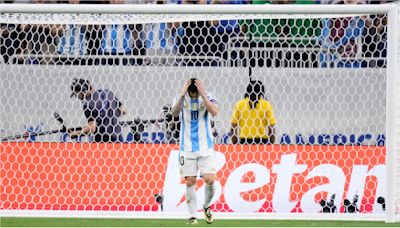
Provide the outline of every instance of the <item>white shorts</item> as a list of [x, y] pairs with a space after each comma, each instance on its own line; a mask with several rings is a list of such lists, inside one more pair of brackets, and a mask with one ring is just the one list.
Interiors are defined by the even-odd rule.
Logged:
[[182, 177], [182, 178], [190, 176], [197, 176], [198, 172], [200, 172], [200, 177], [204, 174], [215, 174], [216, 172], [214, 161], [215, 154], [213, 150], [209, 149], [211, 150], [192, 152], [184, 151], [180, 151], [179, 155], [180, 173]]

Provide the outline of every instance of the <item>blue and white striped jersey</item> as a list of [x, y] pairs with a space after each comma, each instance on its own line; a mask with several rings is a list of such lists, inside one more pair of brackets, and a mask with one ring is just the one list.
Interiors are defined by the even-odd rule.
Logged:
[[[204, 102], [200, 96], [198, 99], [192, 99], [187, 95], [186, 95], [183, 103], [183, 107], [180, 113], [181, 126], [180, 135], [180, 151], [190, 151], [194, 152], [198, 151], [202, 151], [214, 148], [213, 141], [213, 137], [211, 123], [212, 115], [208, 112]], [[215, 104], [217, 104], [216, 99], [209, 92], [207, 94], [208, 99]], [[176, 104], [179, 98], [177, 96], [173, 102], [173, 106]]]
[[63, 34], [59, 40], [57, 49], [58, 53], [62, 54], [78, 56], [76, 55], [82, 55], [86, 54], [87, 49], [87, 45], [85, 36], [86, 30], [86, 26], [82, 25], [67, 25], [63, 33]]
[[152, 23], [150, 24], [146, 24], [145, 29], [145, 41], [146, 39], [145, 45], [147, 49], [173, 50], [172, 49], [176, 47], [175, 46], [175, 34], [173, 33], [171, 28], [168, 28], [168, 24], [166, 23]]
[[117, 54], [120, 53], [128, 53], [132, 51], [132, 45], [133, 41], [132, 32], [128, 25], [104, 25], [106, 26], [102, 29], [103, 31], [101, 45], [102, 52], [105, 53]]

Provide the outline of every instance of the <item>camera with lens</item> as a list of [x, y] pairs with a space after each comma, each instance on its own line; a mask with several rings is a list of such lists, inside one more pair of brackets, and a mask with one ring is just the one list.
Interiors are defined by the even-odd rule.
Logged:
[[171, 111], [172, 108], [171, 105], [167, 105], [163, 107], [164, 122], [164, 126], [163, 127], [165, 132], [165, 136], [168, 143], [175, 143], [179, 141], [180, 127], [180, 121], [179, 116], [175, 117], [172, 116]]
[[382, 208], [384, 212], [385, 210], [385, 198], [381, 196], [380, 195], [377, 199], [377, 203], [382, 205]]
[[352, 203], [349, 199], [344, 199], [343, 203], [344, 207], [344, 212], [347, 213], [354, 213], [359, 212], [359, 209], [357, 207], [358, 197], [357, 193], [353, 198], [353, 199]]
[[332, 194], [331, 198], [330, 199], [328, 203], [325, 199], [321, 199], [320, 204], [322, 208], [322, 213], [335, 213], [337, 212], [337, 208], [334, 203], [336, 195], [337, 194]]
[[161, 194], [156, 194], [154, 195], [155, 199], [155, 200], [160, 206], [161, 211], [163, 211], [163, 204], [164, 196]]
[[144, 131], [145, 127], [145, 123], [141, 119], [137, 118], [130, 124], [130, 130], [133, 136], [132, 137], [132, 141], [138, 143], [138, 142], [142, 142], [142, 134]]

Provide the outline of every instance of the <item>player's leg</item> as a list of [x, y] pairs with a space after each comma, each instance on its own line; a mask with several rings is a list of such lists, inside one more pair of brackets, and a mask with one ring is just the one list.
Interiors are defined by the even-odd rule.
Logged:
[[188, 207], [189, 215], [188, 224], [198, 224], [197, 218], [196, 215], [197, 207], [196, 188], [196, 179], [198, 170], [197, 169], [197, 163], [195, 155], [191, 152], [181, 152], [180, 155], [180, 172], [181, 176], [185, 178], [186, 184], [186, 193], [185, 195], [186, 199], [186, 203]]
[[197, 206], [196, 187], [196, 176], [187, 176], [186, 178], [185, 176], [186, 184], [186, 201], [188, 208], [190, 216], [188, 220], [188, 224], [198, 224], [197, 218], [196, 216]]
[[215, 192], [215, 183], [214, 185], [215, 179], [215, 174], [211, 173], [208, 173], [203, 175], [203, 178], [205, 182], [205, 200], [203, 206], [205, 217], [205, 221], [210, 224], [213, 222], [213, 216], [211, 212], [210, 205], [210, 204]]
[[216, 172], [214, 162], [214, 151], [209, 151], [202, 152], [203, 154], [199, 158], [198, 163], [199, 169], [202, 174], [203, 179], [205, 183], [205, 200], [203, 206], [205, 217], [205, 221], [209, 224], [213, 222], [213, 216], [211, 212], [210, 205], [210, 204], [215, 192], [215, 174]]

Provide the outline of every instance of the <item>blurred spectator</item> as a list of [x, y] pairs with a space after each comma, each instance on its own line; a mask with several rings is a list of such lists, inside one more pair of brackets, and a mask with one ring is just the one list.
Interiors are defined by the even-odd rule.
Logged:
[[[362, 3], [367, 4], [385, 4], [391, 2], [393, 2], [393, 0], [365, 0], [361, 0]], [[337, 4], [341, 2], [341, 0], [317, 0], [318, 3], [323, 4]], [[397, 0], [394, 0], [395, 1]]]
[[[357, 67], [361, 66], [361, 60], [358, 60], [361, 46], [360, 45], [361, 41], [360, 41], [365, 23], [363, 18], [359, 17], [348, 17], [344, 18], [336, 18], [322, 19], [323, 27], [322, 33], [319, 40], [324, 50], [320, 54], [320, 63], [321, 67]], [[335, 4], [362, 4], [363, 0], [343, 0]]]
[[[106, 25], [102, 26], [102, 30], [103, 34], [102, 35], [101, 50], [102, 54], [109, 56], [116, 55], [127, 55], [131, 54], [132, 50], [131, 41], [132, 41], [131, 37], [131, 33], [134, 28], [133, 26], [118, 24], [111, 25]], [[102, 61], [102, 64], [111, 64], [109, 65], [119, 64], [119, 59], [108, 58], [107, 61]]]
[[[121, 1], [125, 4], [156, 4], [156, 2], [163, 2], [166, 0], [123, 0]], [[121, 4], [119, 3], [111, 3], [114, 4]]]
[[[212, 59], [212, 57], [216, 53], [212, 51], [218, 49], [214, 46], [215, 42], [213, 40], [216, 32], [210, 21], [192, 21], [190, 22], [183, 22], [175, 25], [178, 29], [176, 39], [178, 54], [184, 58], [180, 63], [182, 65], [193, 66], [208, 66], [216, 64]], [[182, 4], [210, 4], [212, 0], [206, 1], [208, 0], [191, 1], [193, 0], [184, 0]], [[206, 57], [209, 53], [210, 57]], [[197, 59], [193, 59], [194, 56]]]
[[[268, 3], [277, 4], [314, 4], [315, 2], [315, 0], [267, 0]], [[256, 2], [260, 0], [255, 0]]]
[[25, 31], [29, 31], [28, 34], [28, 40], [31, 41], [31, 53], [34, 54], [50, 54], [55, 52], [56, 40], [56, 39], [58, 35], [58, 27], [55, 25], [27, 25], [23, 27]]
[[[58, 33], [58, 26], [54, 25], [46, 24], [25, 24], [27, 25], [22, 25], [23, 29], [27, 34], [26, 38], [29, 42], [27, 47], [29, 51], [29, 54], [32, 54], [29, 60], [31, 64], [39, 64], [41, 58], [36, 58], [35, 54], [36, 55], [47, 54], [53, 54], [56, 49], [56, 44]], [[58, 2], [55, 0], [31, 0], [31, 3], [38, 4], [54, 4]]]
[[[65, 26], [57, 25], [22, 25], [23, 31], [27, 33], [26, 40], [29, 41], [29, 54], [34, 54], [29, 58], [30, 63], [34, 64], [39, 63], [40, 59], [51, 59], [46, 57], [40, 57], [36, 58], [38, 54], [52, 54], [56, 52], [67, 54], [66, 53], [71, 54], [78, 50], [79, 54], [83, 54], [83, 50], [79, 50], [85, 46], [78, 44], [86, 39], [81, 39], [83, 31], [87, 27], [72, 25]], [[36, 4], [63, 3], [104, 3], [104, 1], [91, 1], [69, 0], [16, 0], [15, 3], [32, 3]], [[90, 38], [93, 47], [93, 41], [99, 40], [97, 34], [96, 34]], [[81, 32], [76, 32], [77, 30]]]
[[[97, 55], [101, 54], [101, 49], [102, 33], [102, 29], [101, 25], [87, 25], [85, 36], [87, 43], [87, 54], [93, 55]], [[89, 3], [91, 1], [81, 1], [80, 4], [107, 4], [107, 1], [93, 1]], [[87, 64], [90, 65], [94, 64], [98, 64], [97, 60], [95, 61], [88, 59], [88, 60]]]
[[[229, 59], [228, 58], [228, 45], [235, 45], [241, 42], [237, 39], [241, 32], [241, 26], [238, 20], [215, 20], [211, 22], [215, 29], [216, 32], [212, 42], [216, 44], [212, 46], [210, 55], [215, 55], [221, 57], [225, 60]], [[211, 3], [214, 4], [247, 4], [249, 0], [212, 0]], [[237, 52], [231, 52], [231, 58], [235, 60], [237, 56]]]
[[[389, 1], [387, 0], [348, 0], [346, 1], [347, 3], [345, 4], [381, 4], [386, 3]], [[331, 0], [332, 4], [342, 4], [343, 0]]]
[[[246, 31], [246, 36], [250, 41], [251, 47], [266, 48], [274, 47], [279, 49], [280, 48], [295, 47], [299, 50], [309, 47], [314, 47], [316, 43], [316, 39], [320, 34], [320, 19], [312, 19], [281, 18], [277, 19], [247, 20], [241, 22], [243, 25], [243, 30]], [[303, 59], [298, 63], [309, 61], [313, 58], [309, 54], [300, 52], [293, 51], [286, 53], [280, 51], [272, 53], [280, 60], [274, 63], [270, 56], [262, 56], [266, 53], [259, 53], [260, 59], [252, 59], [251, 64], [253, 66], [271, 66], [274, 64], [284, 64], [284, 60]], [[314, 0], [276, 0], [272, 1], [266, 0], [254, 0], [250, 3], [255, 4], [314, 4]], [[279, 67], [281, 65], [274, 65], [275, 67]], [[270, 52], [266, 54], [272, 55]]]
[[[48, 36], [50, 36], [50, 26], [38, 25], [14, 24], [1, 24], [0, 30], [1, 36], [1, 54], [3, 57], [5, 63], [9, 62], [11, 56], [24, 53], [26, 48], [30, 45], [32, 49], [34, 54], [39, 53], [40, 55], [42, 48], [42, 42], [47, 41], [52, 44], [52, 38]], [[57, 3], [54, 1], [24, 0], [11, 0], [9, 1], [4, 1], [4, 3], [14, 3], [18, 4], [25, 3]], [[27, 43], [33, 39], [32, 38], [36, 39], [40, 42]], [[33, 60], [34, 63], [37, 63], [37, 60]], [[23, 61], [21, 58], [21, 63]], [[20, 62], [18, 59], [17, 62]]]
[[21, 52], [26, 48], [26, 43], [25, 38], [26, 34], [23, 30], [23, 29], [22, 25], [14, 24], [0, 24], [1, 47], [0, 50], [2, 56], [4, 61], [4, 63], [16, 63], [14, 62], [9, 62], [11, 57], [14, 55], [23, 53]]
[[[70, 24], [61, 26], [61, 34], [59, 39], [58, 46], [57, 50], [59, 54], [65, 54], [63, 55], [71, 56], [75, 58], [75, 60], [71, 61], [75, 64], [80, 64], [80, 59], [76, 59], [80, 56], [86, 54], [86, 30], [87, 26], [83, 25], [78, 25]], [[71, 4], [79, 4], [81, 0], [69, 0], [68, 3]], [[69, 61], [69, 58], [66, 60]]]
[[56, 0], [31, 0], [31, 3], [38, 4], [55, 4], [59, 2]]
[[[125, 24], [113, 24], [111, 25], [106, 25], [102, 26], [101, 54], [110, 56], [109, 58], [102, 61], [102, 64], [116, 65], [121, 64], [119, 60], [123, 60], [122, 64], [140, 64], [143, 62], [140, 60], [136, 61], [136, 59], [126, 58], [114, 58], [111, 56], [129, 56], [136, 55], [136, 56], [144, 54], [143, 40], [140, 35], [144, 27], [140, 24], [133, 24], [129, 25]], [[122, 4], [126, 2], [123, 0], [110, 0], [110, 4]]]
[[[227, 45], [231, 36], [239, 35], [240, 29], [240, 25], [237, 20], [223, 20], [217, 21], [204, 21], [184, 22], [180, 24], [176, 40], [178, 51], [180, 55], [188, 58], [180, 62], [185, 65], [208, 66], [215, 66], [221, 64], [221, 58], [227, 59]], [[199, 1], [183, 1], [184, 4], [243, 4], [248, 2], [245, 0], [227, 0], [223, 1], [211, 0], [201, 0]], [[199, 59], [192, 59], [197, 56]]]
[[[151, 23], [144, 25], [145, 44], [146, 50], [146, 56], [153, 56], [151, 64], [164, 64], [168, 62], [167, 56], [171, 54], [175, 54], [177, 52], [175, 44], [176, 29], [173, 23]], [[154, 4], [179, 4], [182, 2], [179, 0], [160, 0], [156, 1], [149, 2], [147, 3]], [[151, 63], [148, 59], [147, 64]], [[160, 58], [153, 58], [158, 57]]]
[[[363, 49], [364, 57], [371, 58], [363, 62], [363, 67], [385, 67], [385, 59], [387, 55], [387, 17], [384, 15], [371, 15], [366, 21], [366, 29], [364, 29], [363, 38], [364, 36], [363, 45]], [[384, 4], [388, 2], [385, 0], [380, 1], [376, 0], [374, 1], [370, 1], [370, 4]]]
[[[132, 25], [115, 24], [113, 25], [106, 25], [102, 27], [102, 33], [101, 52], [103, 55], [114, 56], [112, 55], [129, 56], [134, 55], [138, 56], [144, 54], [143, 39], [139, 37], [143, 26], [138, 24]], [[124, 64], [140, 64], [143, 62], [139, 59], [130, 61], [127, 59], [122, 59]], [[118, 59], [109, 58], [105, 63], [103, 60], [103, 64], [106, 63], [110, 65], [116, 64], [120, 64]]]
[[[61, 32], [58, 44], [57, 50], [59, 54], [62, 54], [70, 56], [62, 63], [83, 64], [88, 64], [90, 65], [94, 63], [94, 59], [88, 59], [80, 58], [81, 55], [89, 54], [94, 55], [100, 54], [100, 45], [102, 33], [101, 32], [101, 25], [76, 25], [70, 24], [68, 25], [64, 25], [60, 27]], [[109, 1], [100, 1], [78, 0], [66, 0], [62, 1], [58, 1], [61, 3], [78, 4], [107, 4]]]
[[366, 0], [366, 3], [369, 4], [386, 4], [392, 1], [390, 0]]
[[[305, 46], [312, 44], [311, 39], [319, 34], [320, 32], [318, 28], [320, 24], [319, 20], [315, 19], [272, 19], [256, 20], [252, 21], [247, 25], [249, 30], [253, 36], [261, 38], [262, 37], [268, 38], [267, 42], [277, 45], [282, 44], [282, 45], [295, 44], [301, 43]], [[251, 4], [271, 4], [269, 3], [278, 4], [314, 4], [314, 0], [277, 0], [273, 1], [265, 0], [253, 0]], [[279, 42], [279, 37], [284, 38], [283, 42]]]
[[81, 64], [79, 56], [83, 55], [87, 53], [87, 45], [86, 38], [87, 26], [83, 25], [64, 25], [62, 30], [62, 34], [59, 40], [58, 45], [58, 50], [57, 50], [59, 54], [63, 54], [74, 58], [73, 63], [76, 64]]
[[0, 0], [0, 3], [13, 4], [11, 3], [20, 4], [25, 4], [33, 2], [30, 0]]

